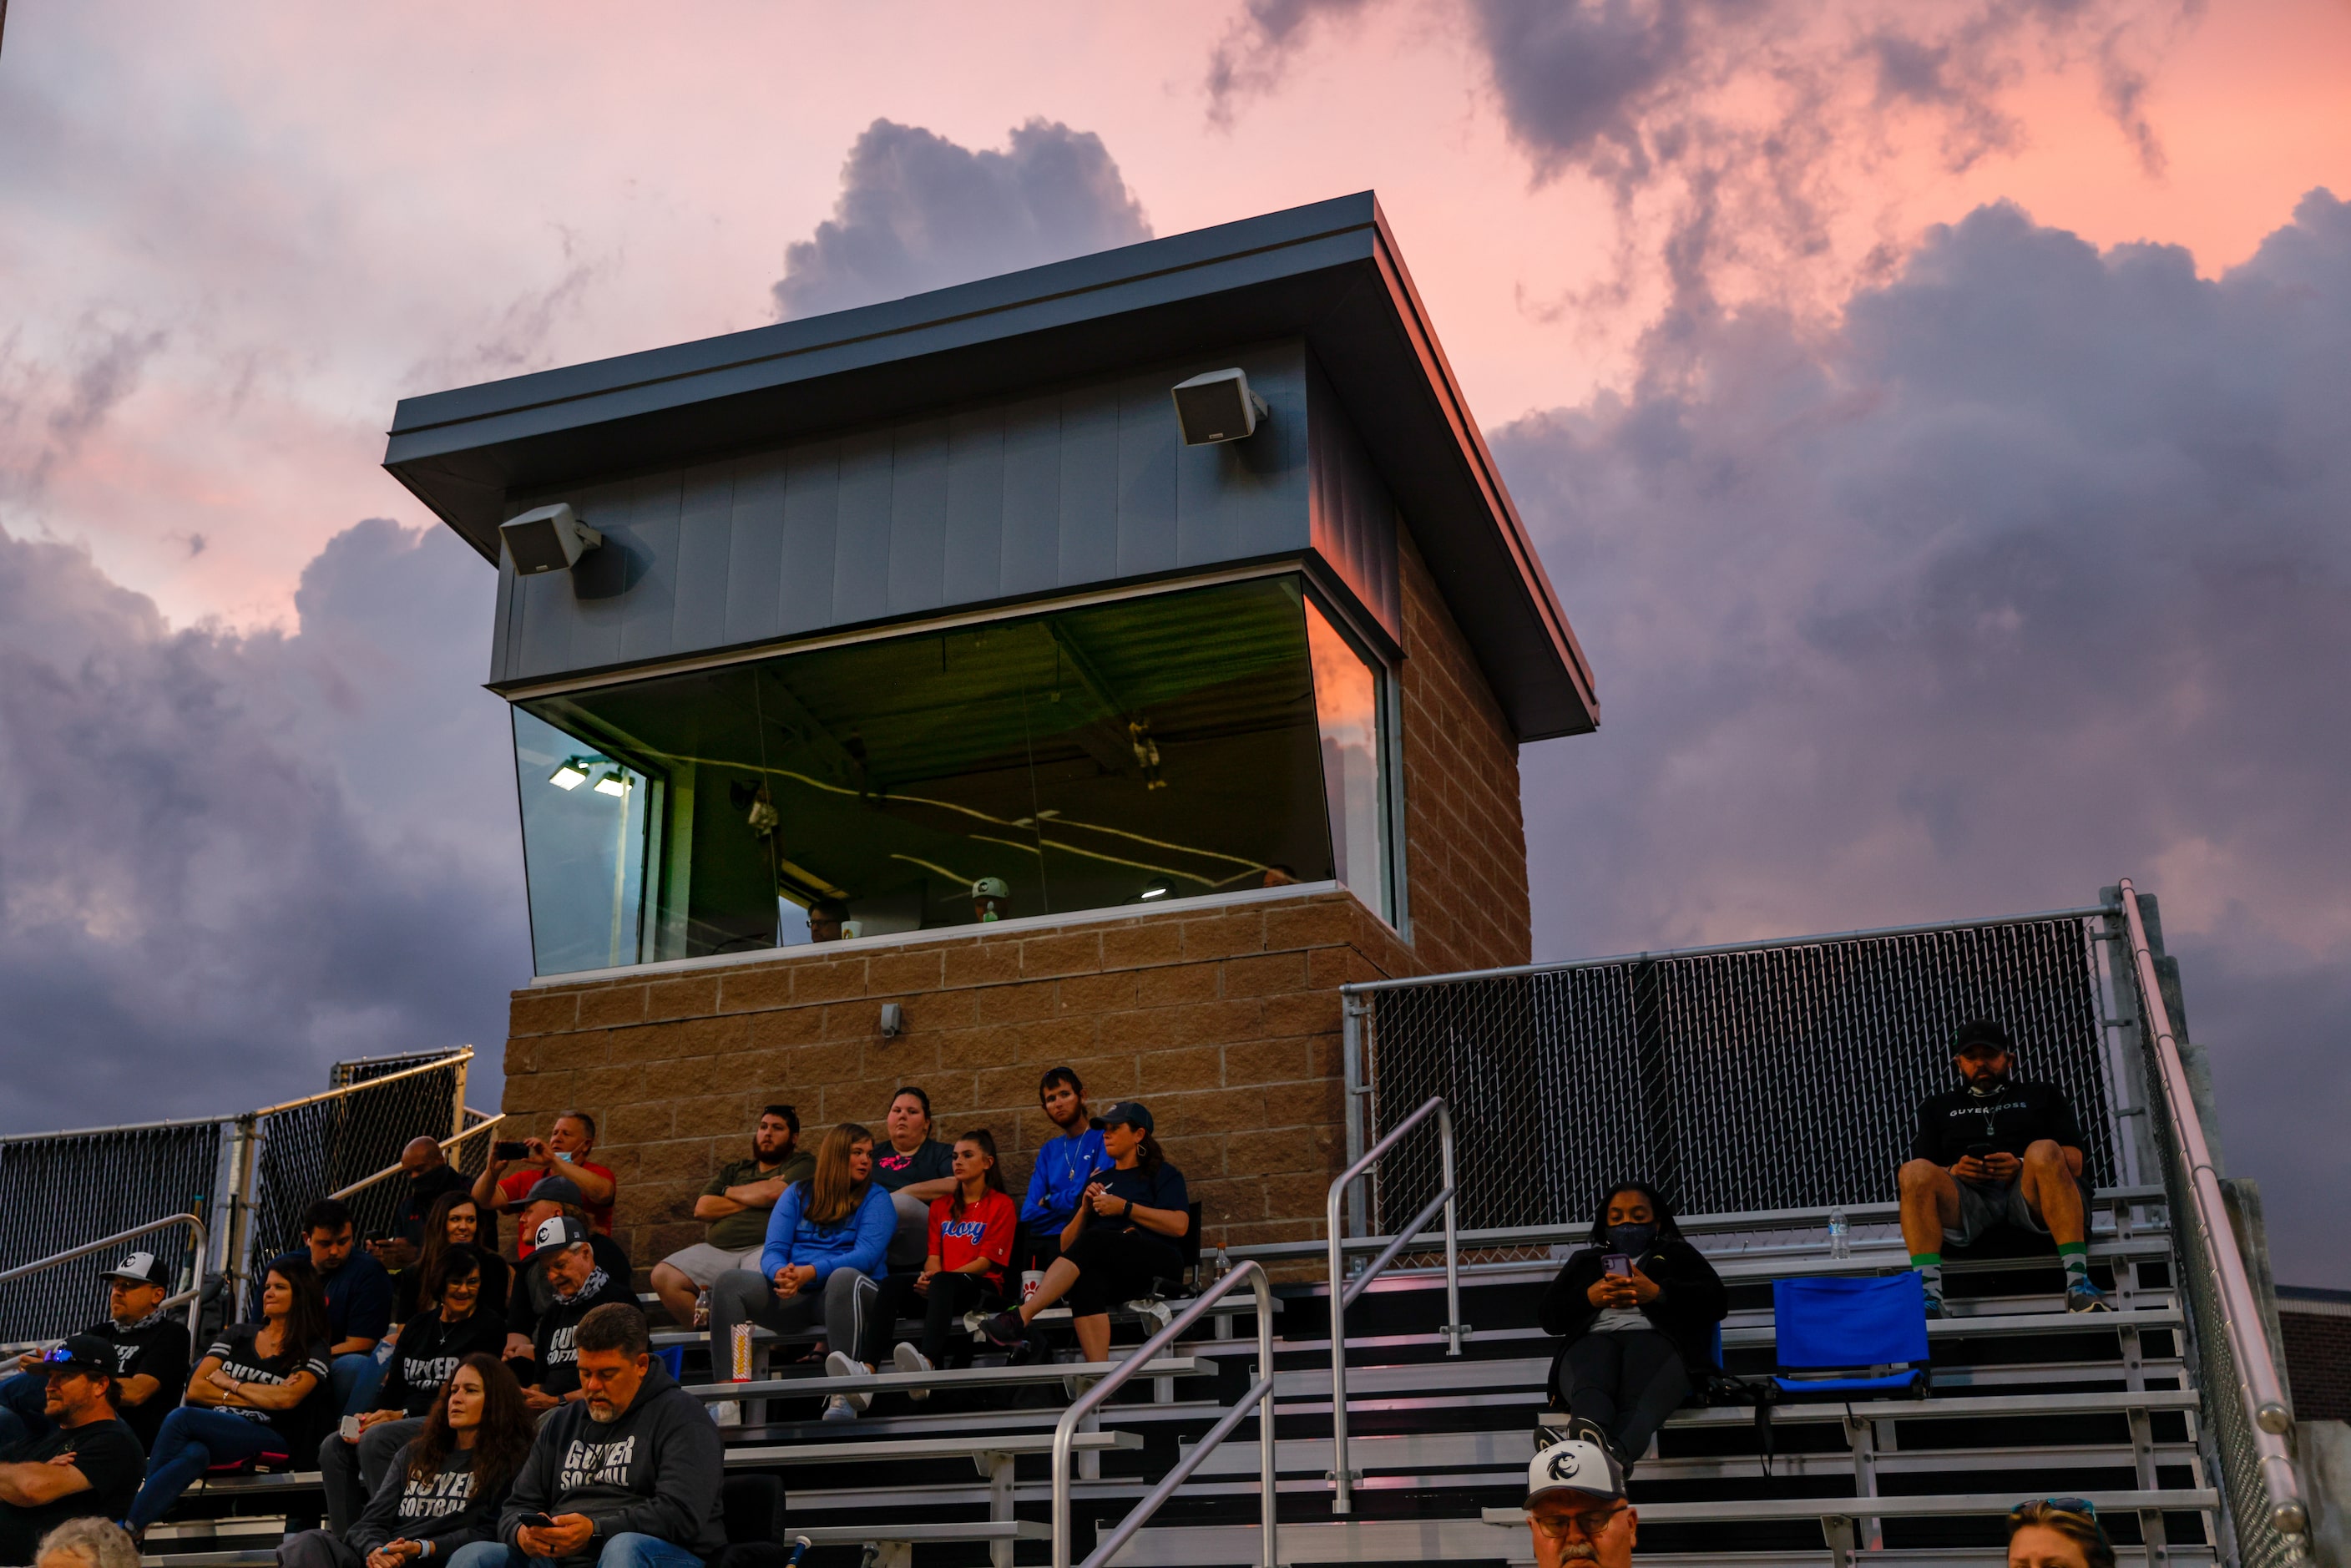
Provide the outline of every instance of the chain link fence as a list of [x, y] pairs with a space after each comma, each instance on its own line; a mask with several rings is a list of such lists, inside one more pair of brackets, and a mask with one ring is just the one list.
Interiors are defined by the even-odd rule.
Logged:
[[[223, 1125], [215, 1121], [115, 1128], [5, 1140], [0, 1151], [0, 1269], [17, 1267], [172, 1214], [191, 1211], [211, 1224], [214, 1193], [221, 1177]], [[101, 1274], [120, 1259], [95, 1255], [0, 1285], [0, 1343], [58, 1338], [106, 1316], [107, 1292]], [[191, 1234], [183, 1227], [139, 1239], [122, 1250], [152, 1250], [171, 1265], [174, 1291], [189, 1288], [205, 1261], [194, 1256]]]
[[[181, 1212], [194, 1212], [212, 1232], [212, 1256], [197, 1258], [185, 1229], [160, 1231], [124, 1249], [154, 1250], [173, 1267], [176, 1291], [235, 1263], [249, 1272], [299, 1245], [298, 1217], [311, 1201], [393, 1166], [409, 1139], [423, 1134], [442, 1140], [480, 1121], [461, 1103], [472, 1048], [335, 1063], [327, 1093], [235, 1117], [188, 1120], [0, 1139], [0, 1270], [35, 1263], [81, 1244]], [[57, 1339], [104, 1316], [106, 1300], [98, 1260], [84, 1258], [0, 1284], [0, 1343]], [[397, 1184], [379, 1180], [352, 1197], [360, 1230], [381, 1229], [400, 1200]], [[487, 1155], [488, 1137], [470, 1137], [451, 1152], [462, 1170], [476, 1174]]]
[[[2104, 1056], [2092, 918], [2078, 911], [2059, 916], [1594, 962], [1372, 989], [1364, 1056], [1369, 1099], [1365, 1147], [1433, 1094], [1447, 1097], [1459, 1143], [1460, 1224], [1468, 1228], [1587, 1223], [1610, 1183], [1651, 1180], [1682, 1213], [1721, 1213], [1893, 1201], [1924, 1098], [1955, 1086], [1947, 1044], [1959, 1022], [1997, 1018], [2016, 1041], [2019, 1075], [2062, 1086], [2082, 1121], [2089, 1180], [2112, 1181], [2117, 1144]], [[1407, 1220], [1440, 1186], [1434, 1139], [1409, 1139], [1384, 1161], [1373, 1186], [1371, 1223], [1381, 1234]]]

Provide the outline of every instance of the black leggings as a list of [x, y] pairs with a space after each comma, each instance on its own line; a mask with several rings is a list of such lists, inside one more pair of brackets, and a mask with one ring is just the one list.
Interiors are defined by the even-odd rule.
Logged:
[[1079, 1270], [1079, 1276], [1067, 1293], [1066, 1301], [1074, 1318], [1105, 1314], [1113, 1304], [1147, 1295], [1155, 1280], [1179, 1278], [1183, 1269], [1183, 1256], [1173, 1242], [1138, 1227], [1123, 1230], [1099, 1230], [1089, 1227], [1061, 1256]]
[[934, 1276], [928, 1290], [921, 1351], [935, 1366], [965, 1365], [972, 1359], [974, 1345], [968, 1334], [958, 1333], [961, 1315], [973, 1311], [992, 1312], [1002, 1309], [1002, 1297], [979, 1275], [943, 1271]]
[[1653, 1331], [1589, 1333], [1565, 1345], [1554, 1362], [1551, 1385], [1555, 1402], [1564, 1404], [1571, 1414], [1591, 1419], [1609, 1434], [1627, 1465], [1640, 1458], [1668, 1416], [1687, 1396], [1692, 1384], [1682, 1358], [1670, 1339]]

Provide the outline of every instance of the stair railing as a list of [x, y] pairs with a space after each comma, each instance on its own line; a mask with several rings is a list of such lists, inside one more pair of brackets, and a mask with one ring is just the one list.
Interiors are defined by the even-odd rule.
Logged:
[[1254, 1290], [1258, 1333], [1258, 1365], [1250, 1385], [1239, 1399], [1099, 1543], [1084, 1562], [1084, 1568], [1103, 1568], [1252, 1410], [1262, 1405], [1259, 1424], [1262, 1565], [1277, 1565], [1277, 1489], [1274, 1390], [1273, 1300], [1267, 1274], [1258, 1262], [1240, 1261], [1112, 1372], [1104, 1375], [1065, 1410], [1055, 1429], [1051, 1460], [1052, 1568], [1072, 1568], [1071, 1460], [1073, 1436], [1117, 1389], [1176, 1343], [1221, 1299], [1245, 1282]]
[[[505, 1113], [485, 1113], [467, 1107], [463, 1113], [484, 1118], [451, 1138], [440, 1140], [440, 1146], [453, 1166], [460, 1161], [460, 1145], [488, 1133], [506, 1120]], [[328, 1195], [331, 1199], [345, 1199], [402, 1173], [404, 1166], [395, 1163]]]
[[[2149, 1054], [2168, 1124], [2168, 1163], [2177, 1180], [2171, 1201], [2189, 1208], [2191, 1222], [2179, 1237], [2180, 1256], [2189, 1277], [2186, 1302], [2200, 1336], [2220, 1340], [2204, 1352], [2203, 1381], [2210, 1400], [2239, 1402], [2241, 1410], [2215, 1410], [2231, 1503], [2240, 1530], [2240, 1557], [2249, 1564], [2305, 1557], [2309, 1518], [2287, 1444], [2294, 1421], [2270, 1346], [2259, 1301], [2251, 1284], [2163, 995], [2136, 889], [2126, 878], [2117, 887]], [[2257, 1550], [2262, 1527], [2274, 1533], [2275, 1552]], [[2210, 1292], [2219, 1323], [2210, 1323], [2197, 1297]]]
[[193, 1281], [189, 1289], [171, 1295], [158, 1307], [159, 1311], [184, 1303], [188, 1306], [189, 1332], [192, 1343], [198, 1339], [208, 1235], [203, 1221], [194, 1213], [183, 1213], [151, 1221], [27, 1263], [0, 1270], [0, 1286], [120, 1245], [131, 1240], [169, 1228], [185, 1224], [193, 1232]]
[[[1344, 1312], [1441, 1208], [1444, 1214], [1447, 1320], [1441, 1330], [1448, 1341], [1447, 1356], [1459, 1356], [1468, 1330], [1460, 1312], [1454, 1136], [1449, 1111], [1443, 1097], [1436, 1095], [1406, 1117], [1331, 1184], [1326, 1199], [1327, 1259], [1331, 1319], [1332, 1414], [1333, 1442], [1333, 1514], [1351, 1512], [1353, 1475], [1349, 1467]], [[1350, 1185], [1376, 1166], [1382, 1156], [1432, 1114], [1438, 1120], [1442, 1188], [1352, 1282], [1344, 1280], [1341, 1211]]]

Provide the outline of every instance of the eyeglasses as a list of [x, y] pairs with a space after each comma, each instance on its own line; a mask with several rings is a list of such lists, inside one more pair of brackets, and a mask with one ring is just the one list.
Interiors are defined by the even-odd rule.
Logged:
[[1620, 1500], [1611, 1507], [1595, 1512], [1566, 1515], [1543, 1515], [1529, 1511], [1528, 1517], [1534, 1530], [1548, 1539], [1557, 1541], [1568, 1539], [1572, 1534], [1582, 1533], [1586, 1540], [1595, 1540], [1629, 1505]]
[[2011, 1518], [2015, 1517], [2036, 1506], [2044, 1506], [2058, 1511], [2078, 1514], [2095, 1520], [2097, 1509], [2091, 1500], [2076, 1497], [2052, 1497], [2040, 1500], [2031, 1500], [2018, 1504], [2011, 1510]]

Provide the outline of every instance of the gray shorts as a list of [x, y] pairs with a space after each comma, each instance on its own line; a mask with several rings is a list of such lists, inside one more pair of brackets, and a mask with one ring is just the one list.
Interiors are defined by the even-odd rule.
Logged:
[[2047, 1234], [2047, 1226], [2032, 1213], [2022, 1192], [2021, 1179], [2002, 1184], [1976, 1183], [1955, 1178], [1959, 1198], [1959, 1217], [1958, 1228], [1947, 1228], [1943, 1233], [1948, 1245], [1965, 1246], [1975, 1241], [1997, 1225], [2005, 1222], [2032, 1234]]
[[738, 1251], [730, 1251], [702, 1243], [678, 1251], [661, 1260], [686, 1276], [698, 1290], [708, 1290], [720, 1274], [736, 1270], [746, 1270], [758, 1273], [763, 1246]]

